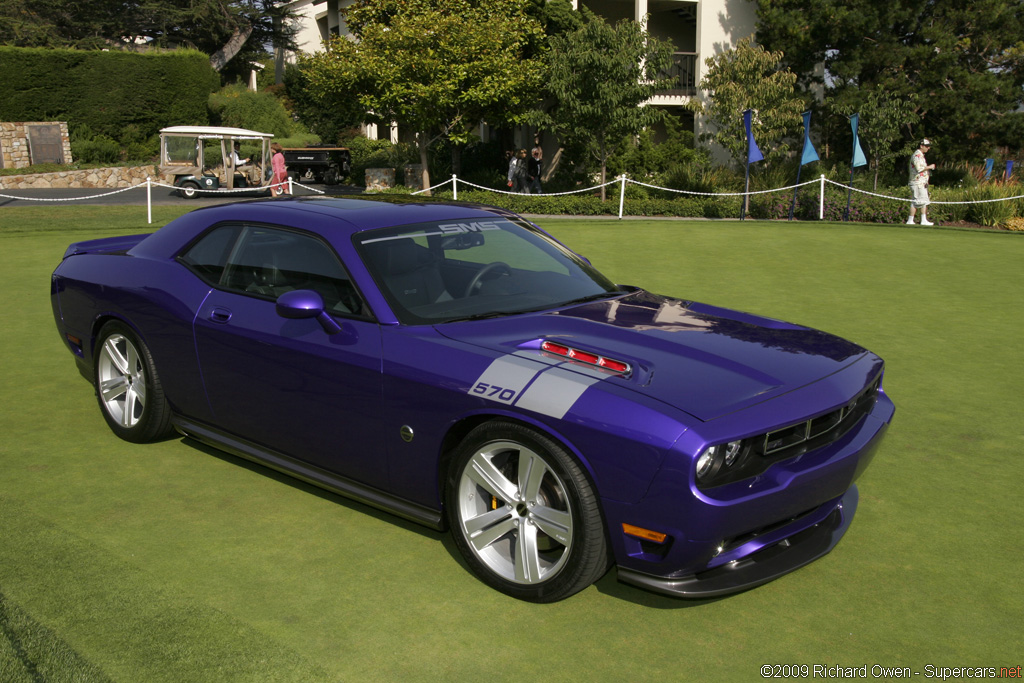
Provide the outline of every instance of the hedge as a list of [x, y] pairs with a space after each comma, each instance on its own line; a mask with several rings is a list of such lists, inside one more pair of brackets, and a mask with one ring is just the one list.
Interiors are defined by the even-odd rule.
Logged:
[[4, 86], [4, 95], [0, 100], [0, 121], [66, 121], [71, 125], [83, 125], [96, 132], [118, 140], [124, 127], [135, 126], [146, 138], [169, 125], [203, 125], [208, 123], [207, 99], [219, 85], [219, 75], [210, 67], [208, 55], [192, 50], [141, 53], [5, 47], [0, 45], [0, 81]]

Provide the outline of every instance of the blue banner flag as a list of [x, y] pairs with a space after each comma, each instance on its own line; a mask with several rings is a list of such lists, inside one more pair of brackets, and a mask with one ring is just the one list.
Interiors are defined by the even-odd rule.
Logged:
[[1006, 173], [1005, 177], [1008, 181], [1012, 174], [1014, 165], [1014, 161], [1009, 159], [1006, 163]]
[[986, 158], [984, 167], [985, 169], [985, 179], [988, 180], [992, 172], [994, 164], [994, 159], [990, 158]]
[[850, 118], [853, 135], [853, 156], [852, 167], [855, 168], [861, 166], [867, 165], [867, 161], [860, 144], [858, 134], [859, 114], [853, 114]]
[[819, 157], [810, 139], [809, 130], [811, 115], [811, 111], [803, 112], [804, 128], [804, 143], [800, 166], [819, 160]]
[[749, 109], [744, 112], [744, 121], [748, 145], [748, 164], [762, 160], [764, 158], [755, 141], [753, 136], [751, 127], [752, 115], [752, 110]]

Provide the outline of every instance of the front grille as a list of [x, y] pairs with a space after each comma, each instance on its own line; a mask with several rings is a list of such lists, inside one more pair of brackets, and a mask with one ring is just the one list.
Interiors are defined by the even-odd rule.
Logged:
[[881, 382], [881, 373], [875, 380], [845, 405], [827, 413], [809, 418], [771, 431], [767, 433], [742, 440], [742, 452], [732, 467], [723, 468], [706, 481], [697, 483], [701, 489], [706, 490], [759, 475], [780, 460], [792, 458], [833, 443], [858, 424], [863, 417], [869, 413], [876, 402]]
[[[877, 397], [880, 381], [880, 377], [846, 405], [831, 412], [766, 434], [760, 449], [761, 455], [771, 456], [807, 442], [827, 436], [830, 442], [836, 439], [857, 423], [861, 417], [869, 412]], [[834, 436], [828, 436], [834, 432]]]

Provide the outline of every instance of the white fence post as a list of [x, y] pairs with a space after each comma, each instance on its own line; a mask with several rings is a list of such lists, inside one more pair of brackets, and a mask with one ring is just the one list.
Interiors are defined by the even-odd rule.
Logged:
[[454, 200], [458, 200], [457, 179], [457, 175], [453, 173], [452, 175], [453, 197]]
[[820, 177], [819, 204], [819, 220], [823, 220], [824, 210], [824, 202], [825, 180], [825, 176], [822, 174]]
[[148, 223], [151, 224], [152, 222], [152, 214], [151, 185], [151, 180], [148, 176], [146, 180], [147, 196], [147, 207]]
[[623, 212], [624, 200], [626, 184], [626, 175], [622, 174], [620, 177], [621, 182], [620, 193], [619, 211], [618, 218], [621, 220], [623, 216]]

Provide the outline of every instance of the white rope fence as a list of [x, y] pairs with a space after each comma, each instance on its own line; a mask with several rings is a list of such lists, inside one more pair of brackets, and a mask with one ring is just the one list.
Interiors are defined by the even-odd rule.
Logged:
[[[823, 175], [817, 179], [784, 187], [758, 191], [714, 193], [683, 190], [658, 186], [630, 179], [624, 174], [614, 180], [590, 187], [565, 192], [528, 194], [537, 197], [552, 197], [593, 192], [615, 184], [620, 184], [618, 219], [624, 217], [625, 189], [628, 183], [655, 190], [686, 195], [709, 197], [744, 197], [788, 191], [814, 184], [819, 184], [819, 221], [824, 219], [824, 199], [826, 183], [854, 192], [887, 200], [908, 203], [912, 200], [907, 197], [897, 197], [863, 190], [830, 180]], [[182, 193], [187, 192], [191, 195], [249, 194], [270, 189], [270, 185], [232, 189], [218, 189], [184, 188], [147, 178], [145, 183], [87, 196], [67, 198], [44, 198], [24, 197], [0, 193], [0, 199], [48, 203], [91, 200], [110, 196], [146, 187], [148, 222], [152, 224], [152, 188], [163, 187]], [[460, 179], [454, 173], [450, 178], [429, 188], [413, 192], [414, 195], [439, 189], [451, 184], [454, 197], [457, 201], [459, 183], [475, 189], [506, 195], [521, 195], [519, 193], [491, 188]], [[1024, 199], [1023, 194], [1010, 197], [964, 201], [931, 201], [937, 205], [961, 205], [991, 203]], [[287, 194], [293, 194], [296, 186], [323, 196], [325, 191], [298, 183], [289, 177]]]

